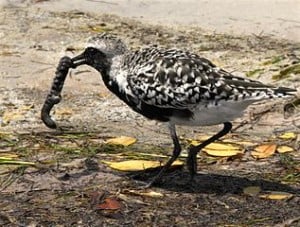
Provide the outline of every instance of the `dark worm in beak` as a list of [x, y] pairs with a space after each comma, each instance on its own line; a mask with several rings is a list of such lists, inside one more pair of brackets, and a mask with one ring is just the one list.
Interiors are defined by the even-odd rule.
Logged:
[[86, 64], [86, 59], [83, 53], [71, 59], [70, 57], [65, 57], [61, 58], [61, 59], [58, 66], [57, 67], [54, 79], [49, 93], [47, 96], [41, 111], [41, 118], [45, 125], [50, 128], [54, 129], [58, 127], [57, 126], [54, 120], [50, 117], [50, 112], [54, 105], [59, 103], [61, 100], [61, 91], [62, 91], [65, 80], [70, 68], [75, 68], [81, 65]]

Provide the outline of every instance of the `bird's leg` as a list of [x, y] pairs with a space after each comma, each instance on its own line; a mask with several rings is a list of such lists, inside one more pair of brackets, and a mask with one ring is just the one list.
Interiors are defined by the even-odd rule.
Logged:
[[211, 143], [217, 140], [227, 134], [232, 128], [232, 124], [229, 122], [225, 122], [224, 125], [223, 129], [215, 135], [206, 140], [199, 145], [197, 146], [191, 146], [189, 149], [189, 153], [187, 159], [187, 166], [190, 173], [190, 177], [191, 181], [193, 181], [195, 174], [196, 176], [197, 170], [197, 153], [202, 149]]
[[176, 132], [175, 124], [169, 123], [169, 128], [171, 136], [174, 146], [173, 153], [171, 157], [168, 161], [163, 167], [160, 171], [146, 186], [146, 188], [150, 187], [155, 183], [159, 182], [161, 178], [167, 169], [171, 166], [173, 162], [177, 159], [181, 152], [181, 148]]

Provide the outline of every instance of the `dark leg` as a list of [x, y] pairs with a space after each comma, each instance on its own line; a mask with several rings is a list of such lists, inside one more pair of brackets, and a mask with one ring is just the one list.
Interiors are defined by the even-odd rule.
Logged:
[[197, 146], [191, 146], [189, 149], [189, 154], [187, 160], [187, 166], [190, 173], [190, 175], [191, 181], [192, 181], [197, 172], [197, 153], [206, 146], [222, 137], [228, 133], [232, 128], [232, 124], [229, 122], [225, 122], [224, 125], [223, 129], [220, 132], [213, 136], [208, 139], [199, 145]]
[[172, 156], [171, 157], [168, 161], [163, 167], [157, 175], [152, 179], [150, 183], [147, 184], [146, 188], [150, 187], [155, 183], [159, 182], [161, 178], [165, 172], [172, 164], [178, 157], [181, 151], [181, 147], [176, 133], [176, 129], [174, 124], [169, 123], [169, 128], [172, 140], [173, 140], [174, 147]]

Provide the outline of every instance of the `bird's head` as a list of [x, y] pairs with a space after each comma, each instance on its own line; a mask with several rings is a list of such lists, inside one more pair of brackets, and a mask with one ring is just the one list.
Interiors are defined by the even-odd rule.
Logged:
[[72, 59], [75, 68], [80, 65], [85, 64], [93, 67], [101, 72], [109, 63], [111, 59], [119, 55], [124, 54], [127, 50], [126, 46], [120, 39], [113, 35], [105, 33], [100, 34], [92, 37], [88, 40], [86, 50], [85, 48], [84, 52], [77, 56]]

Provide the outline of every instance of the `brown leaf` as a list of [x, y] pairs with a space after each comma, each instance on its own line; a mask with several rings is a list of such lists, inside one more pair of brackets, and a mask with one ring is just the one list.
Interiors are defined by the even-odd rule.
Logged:
[[103, 203], [99, 204], [98, 204], [97, 208], [101, 210], [119, 210], [121, 207], [121, 205], [119, 201], [114, 198], [106, 198]]
[[252, 151], [251, 155], [256, 158], [259, 159], [265, 158], [269, 157], [275, 153], [277, 146], [276, 144], [262, 144], [264, 145], [260, 145], [256, 147], [254, 151]]

